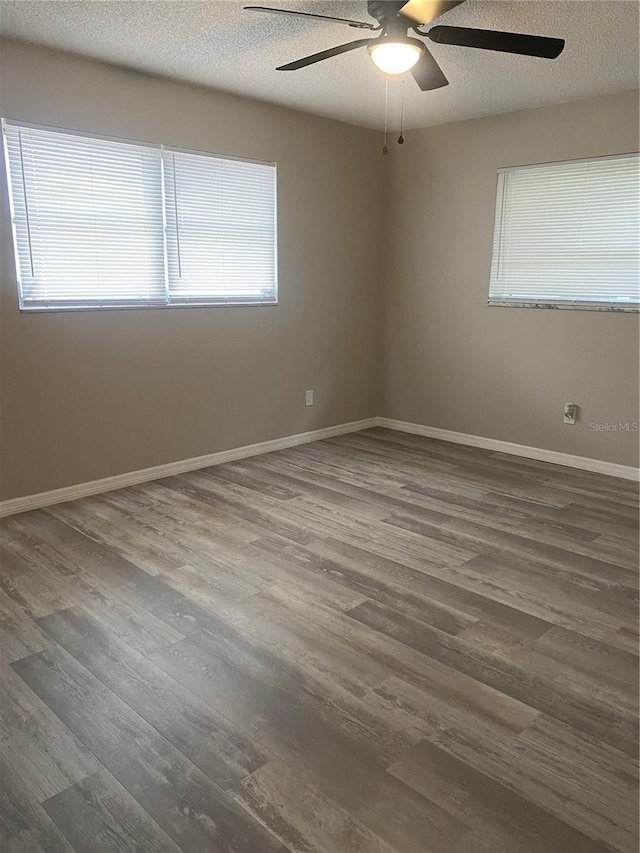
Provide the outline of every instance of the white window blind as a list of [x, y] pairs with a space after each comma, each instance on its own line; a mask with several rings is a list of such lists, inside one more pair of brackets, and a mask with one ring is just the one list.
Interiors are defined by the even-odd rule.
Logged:
[[505, 304], [636, 310], [640, 304], [640, 154], [631, 154], [585, 160], [510, 168], [499, 170], [489, 300], [490, 304]]
[[6, 124], [5, 132], [10, 178], [21, 300], [22, 307], [53, 307], [117, 305], [162, 303], [165, 298], [161, 156], [160, 147], [151, 147]]
[[167, 246], [169, 291], [171, 300], [176, 302], [275, 301], [275, 203], [274, 168], [269, 165], [168, 150], [164, 156], [167, 205]]
[[23, 309], [159, 306], [196, 304], [276, 302], [276, 259], [275, 166], [169, 149], [165, 147], [103, 138], [59, 130], [20, 125], [6, 120], [3, 125], [13, 219], [20, 304]]

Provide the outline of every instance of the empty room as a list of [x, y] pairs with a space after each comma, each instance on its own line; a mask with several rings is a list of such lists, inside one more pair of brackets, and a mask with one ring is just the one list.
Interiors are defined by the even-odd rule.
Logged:
[[257, 7], [244, 0], [0, 0], [0, 852], [12, 853], [638, 853], [638, 675], [640, 292], [640, 3], [635, 0], [287, 0]]

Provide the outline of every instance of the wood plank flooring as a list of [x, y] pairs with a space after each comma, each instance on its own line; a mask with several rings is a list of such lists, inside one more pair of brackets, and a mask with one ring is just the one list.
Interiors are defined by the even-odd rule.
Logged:
[[630, 482], [376, 428], [8, 518], [0, 523], [0, 849], [9, 853], [60, 851], [82, 853], [269, 853], [636, 853], [638, 846], [638, 486]]

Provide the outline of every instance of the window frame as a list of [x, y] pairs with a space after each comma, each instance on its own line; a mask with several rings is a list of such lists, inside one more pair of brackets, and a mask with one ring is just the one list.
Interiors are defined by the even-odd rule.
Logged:
[[[25, 314], [97, 311], [150, 310], [233, 307], [271, 307], [279, 305], [278, 256], [278, 171], [276, 162], [167, 145], [160, 143], [43, 124], [2, 117], [0, 120], [8, 205], [10, 219], [19, 311]], [[142, 147], [160, 150], [160, 167], [162, 184], [163, 236], [165, 263], [164, 288], [166, 301], [149, 303], [141, 300], [118, 304], [79, 304], [25, 305], [23, 301], [21, 265], [18, 249], [18, 242], [7, 136], [5, 132], [5, 124], [15, 127], [38, 130]], [[273, 272], [274, 278], [273, 297], [266, 299], [233, 297], [226, 299], [216, 298], [203, 302], [171, 300], [167, 269], [167, 236], [168, 228], [166, 220], [165, 167], [164, 155], [172, 152], [270, 167], [273, 171]]]
[[[519, 298], [509, 299], [492, 298], [491, 293], [495, 260], [494, 253], [497, 239], [498, 219], [498, 211], [502, 212], [502, 202], [500, 198], [501, 176], [507, 173], [546, 166], [550, 167], [567, 163], [588, 163], [608, 160], [634, 157], [640, 159], [640, 151], [631, 151], [611, 154], [580, 158], [575, 158], [507, 166], [498, 168], [496, 179], [491, 261], [489, 280], [489, 290], [487, 303], [489, 307], [531, 308], [559, 310], [580, 310], [616, 313], [640, 313], [640, 284], [639, 288], [639, 301], [634, 303], [591, 301], [578, 299], [534, 300], [527, 300]], [[499, 227], [502, 232], [502, 219]]]

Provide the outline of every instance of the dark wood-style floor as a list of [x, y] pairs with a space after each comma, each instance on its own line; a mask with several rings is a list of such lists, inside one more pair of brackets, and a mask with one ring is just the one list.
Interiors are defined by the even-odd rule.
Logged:
[[2, 851], [250, 853], [313, 851], [324, 853], [637, 853], [637, 486], [625, 481], [377, 429], [225, 465], [9, 518], [0, 523], [0, 830]]

